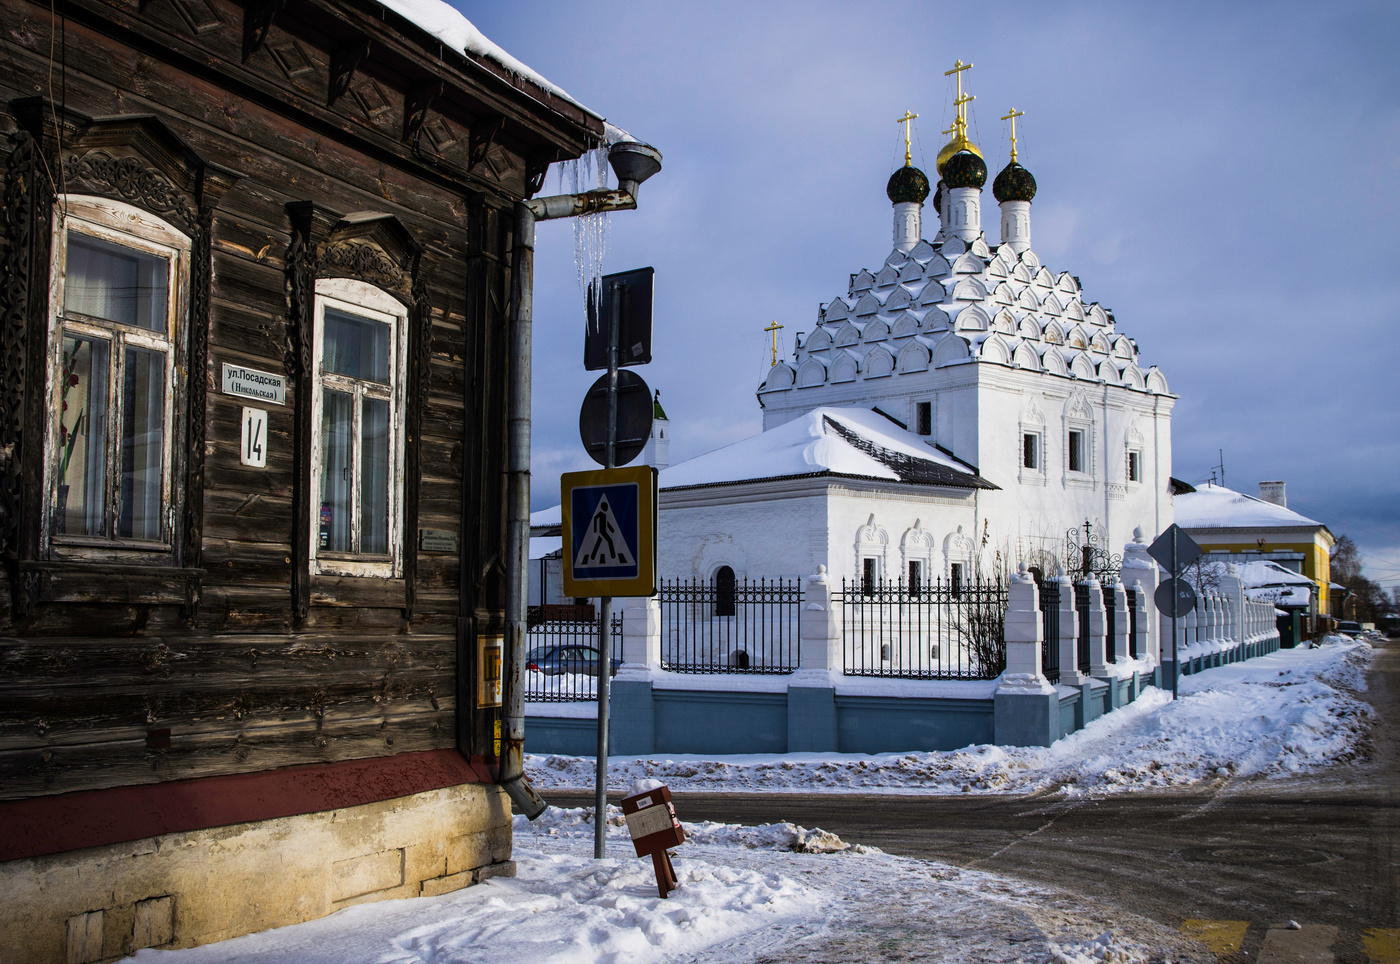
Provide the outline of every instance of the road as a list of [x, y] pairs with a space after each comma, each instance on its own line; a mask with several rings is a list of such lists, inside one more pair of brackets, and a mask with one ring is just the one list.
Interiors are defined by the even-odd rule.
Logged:
[[[1397, 880], [1400, 836], [1400, 639], [1378, 647], [1366, 694], [1378, 717], [1362, 757], [1317, 776], [1283, 780], [1226, 781], [1191, 792], [1116, 795], [1083, 800], [1049, 796], [957, 796], [676, 794], [676, 806], [683, 819], [756, 824], [783, 821], [830, 830], [849, 842], [878, 846], [887, 852], [1004, 874], [1068, 889], [1168, 926], [1204, 936], [1225, 961], [1306, 960], [1400, 964], [1400, 884]], [[550, 802], [563, 806], [590, 806], [591, 796], [555, 792]], [[1301, 930], [1286, 930], [1289, 920], [1303, 924]]]

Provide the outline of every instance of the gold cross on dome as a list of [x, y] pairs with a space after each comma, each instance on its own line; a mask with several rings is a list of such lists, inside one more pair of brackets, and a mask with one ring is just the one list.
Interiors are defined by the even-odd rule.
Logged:
[[904, 127], [905, 151], [905, 166], [911, 166], [912, 162], [910, 127], [910, 122], [920, 116], [907, 110], [901, 118], [897, 119], [897, 123], [903, 123]]
[[955, 127], [962, 131], [966, 130], [965, 104], [976, 98], [963, 95], [961, 73], [973, 67], [971, 63], [964, 64], [959, 58], [952, 69], [945, 72], [944, 76], [954, 76], [956, 85], [956, 95], [954, 103], [957, 112], [955, 123]]
[[1016, 145], [1016, 118], [1024, 115], [1024, 111], [1018, 111], [1012, 108], [1009, 113], [1001, 118], [1004, 121], [1009, 120], [1011, 124], [1010, 135], [1010, 142], [1011, 146], [1010, 155], [1010, 160], [1016, 163], [1018, 155]]
[[776, 367], [778, 356], [777, 331], [786, 327], [779, 324], [774, 319], [769, 327], [762, 329], [766, 332], [771, 333], [772, 339], [772, 365]]

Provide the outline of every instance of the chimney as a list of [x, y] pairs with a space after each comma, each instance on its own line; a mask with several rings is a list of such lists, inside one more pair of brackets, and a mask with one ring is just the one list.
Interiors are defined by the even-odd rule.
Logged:
[[1286, 484], [1282, 481], [1260, 481], [1259, 486], [1259, 498], [1263, 501], [1286, 508]]

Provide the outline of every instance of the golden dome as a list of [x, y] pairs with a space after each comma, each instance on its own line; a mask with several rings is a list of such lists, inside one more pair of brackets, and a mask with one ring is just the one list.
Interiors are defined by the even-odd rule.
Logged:
[[985, 161], [981, 151], [973, 142], [968, 139], [964, 130], [959, 129], [948, 143], [939, 151], [936, 161], [936, 167], [941, 176], [945, 163], [955, 154], [961, 151], [969, 151]]

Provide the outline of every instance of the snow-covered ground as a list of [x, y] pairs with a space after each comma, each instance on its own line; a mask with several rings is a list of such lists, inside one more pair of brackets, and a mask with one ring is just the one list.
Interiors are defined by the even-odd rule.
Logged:
[[591, 812], [552, 808], [535, 823], [516, 817], [516, 879], [497, 878], [445, 896], [355, 906], [320, 920], [181, 951], [142, 950], [129, 960], [151, 964], [230, 962], [269, 964], [639, 964], [674, 961], [717, 964], [744, 960], [858, 962], [880, 959], [880, 952], [900, 943], [919, 949], [918, 959], [960, 962], [1031, 962], [1039, 964], [1210, 960], [1193, 957], [1189, 943], [1148, 921], [1087, 909], [1082, 898], [997, 875], [893, 856], [848, 844], [831, 834], [783, 824], [749, 827], [710, 823], [686, 824], [689, 840], [675, 852], [680, 887], [664, 900], [658, 897], [650, 860], [635, 858], [619, 809], [609, 807], [609, 859], [593, 860]]
[[[679, 755], [611, 758], [609, 785], [624, 788], [639, 778], [658, 778], [674, 791], [932, 793], [1061, 791], [1069, 795], [1184, 786], [1226, 777], [1274, 777], [1307, 772], [1349, 756], [1367, 727], [1371, 709], [1355, 695], [1364, 689], [1371, 644], [1335, 635], [1316, 648], [1286, 650], [1182, 678], [1175, 703], [1168, 691], [1149, 689], [1134, 702], [1045, 749], [980, 745], [952, 751], [868, 755], [835, 753], [701, 757]], [[540, 790], [591, 788], [594, 774], [593, 758], [529, 756], [525, 765], [529, 777]]]
[[[680, 886], [667, 900], [658, 899], [649, 860], [634, 857], [619, 810], [609, 807], [609, 859], [591, 860], [593, 825], [590, 811], [551, 809], [535, 823], [515, 818], [517, 878], [497, 879], [444, 896], [355, 906], [327, 918], [185, 951], [142, 951], [131, 959], [145, 964], [215, 962], [278, 964], [566, 964], [679, 961], [854, 962], [889, 958], [1042, 964], [1214, 960], [1199, 947], [1149, 921], [1105, 909], [1076, 895], [1000, 876], [850, 846], [830, 833], [783, 824], [749, 827], [710, 823], [686, 824], [689, 840], [675, 852]], [[979, 746], [952, 753], [868, 757], [620, 762], [613, 775], [614, 788], [627, 788], [637, 778], [660, 778], [676, 789], [979, 790], [1022, 791], [1057, 786], [1073, 794], [1186, 784], [1227, 774], [1270, 776], [1307, 771], [1351, 754], [1370, 709], [1353, 695], [1363, 689], [1370, 644], [1337, 639], [1317, 649], [1287, 651], [1186, 679], [1176, 705], [1157, 692], [1048, 749], [1021, 751]], [[582, 761], [536, 757], [531, 769], [560, 786], [587, 786], [589, 771]]]

